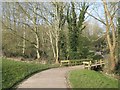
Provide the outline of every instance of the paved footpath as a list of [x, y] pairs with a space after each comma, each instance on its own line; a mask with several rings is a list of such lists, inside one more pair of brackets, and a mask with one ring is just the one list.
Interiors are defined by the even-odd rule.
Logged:
[[81, 65], [79, 66], [64, 67], [59, 68], [55, 68], [43, 71], [36, 74], [25, 80], [20, 84], [19, 83], [18, 88], [68, 88], [67, 82], [66, 79], [66, 75], [68, 71], [78, 69], [83, 69], [83, 66]]

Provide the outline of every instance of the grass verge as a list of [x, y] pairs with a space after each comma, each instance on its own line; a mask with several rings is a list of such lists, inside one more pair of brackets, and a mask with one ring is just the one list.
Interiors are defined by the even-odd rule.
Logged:
[[10, 88], [11, 88], [17, 84], [21, 81], [35, 73], [45, 70], [50, 68], [57, 67], [59, 66], [51, 65], [45, 65], [41, 64], [29, 63], [14, 61], [5, 59], [2, 59], [2, 89], [4, 90]]
[[118, 88], [118, 80], [115, 79], [111, 77], [106, 76], [99, 72], [88, 70], [72, 70], [74, 71], [70, 71], [68, 75], [68, 79], [70, 83], [70, 85], [72, 88], [79, 90], [76, 88]]

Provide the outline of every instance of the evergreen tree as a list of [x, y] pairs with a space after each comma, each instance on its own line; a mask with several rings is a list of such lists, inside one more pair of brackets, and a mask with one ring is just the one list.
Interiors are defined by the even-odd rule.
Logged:
[[77, 12], [75, 12], [75, 3], [73, 2], [71, 2], [71, 10], [69, 5], [69, 8], [68, 6], [67, 15], [67, 20], [69, 32], [69, 53], [70, 55], [68, 56], [72, 57], [69, 59], [76, 59], [81, 58], [79, 56], [80, 52], [81, 48], [80, 50], [82, 44], [80, 42], [81, 33], [82, 31], [85, 27], [85, 25], [83, 28], [83, 23], [85, 18], [85, 14], [89, 6], [88, 5], [87, 6], [85, 2], [83, 3], [82, 8], [80, 11], [79, 17], [77, 21]]

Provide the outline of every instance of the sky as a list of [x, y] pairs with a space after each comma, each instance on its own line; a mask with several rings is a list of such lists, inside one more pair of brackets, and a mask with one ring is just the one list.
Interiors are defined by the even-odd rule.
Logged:
[[[90, 7], [88, 11], [88, 12], [99, 19], [105, 19], [104, 16], [105, 18], [104, 14], [104, 10], [103, 5], [101, 1], [102, 0], [98, 0], [100, 1], [92, 4], [94, 5], [90, 6]], [[104, 31], [105, 27], [101, 22], [100, 22], [93, 18], [94, 17], [89, 16], [89, 19], [88, 17], [87, 21], [92, 24], [96, 24], [96, 23], [102, 28], [103, 28]], [[87, 16], [87, 15], [86, 14], [86, 16]]]
[[[96, 17], [99, 18], [99, 17], [101, 18], [104, 19], [104, 9], [103, 9], [102, 1], [101, 0], [96, 0], [97, 2], [93, 3], [93, 5], [91, 6], [90, 7], [88, 11], [90, 13]], [[89, 16], [89, 18], [87, 19], [90, 23], [98, 23], [100, 27], [102, 27], [104, 29], [104, 25], [101, 22], [97, 21], [95, 19]], [[18, 1], [25, 1], [25, 0], [18, 0]], [[31, 0], [27, 0], [27, 1], [31, 1]], [[11, 1], [11, 0], [8, 0], [8, 1]], [[44, 0], [44, 1], [47, 1], [47, 0]], [[81, 0], [81, 1], [84, 1], [84, 0]], [[0, 12], [1, 12], [1, 9], [0, 9]], [[40, 0], [37, 0], [40, 1]], [[80, 0], [77, 0], [80, 1]], [[86, 15], [86, 16], [88, 16]], [[100, 16], [98, 17], [98, 16]], [[14, 0], [13, 1], [14, 1]], [[16, 0], [15, 0], [16, 1]], [[33, 0], [34, 1], [34, 0]], [[57, 1], [57, 0], [56, 0]], [[75, 1], [75, 0], [74, 0]], [[85, 0], [86, 1], [86, 0]], [[92, 1], [92, 0], [91, 0]], [[93, 0], [94, 1], [94, 0]]]

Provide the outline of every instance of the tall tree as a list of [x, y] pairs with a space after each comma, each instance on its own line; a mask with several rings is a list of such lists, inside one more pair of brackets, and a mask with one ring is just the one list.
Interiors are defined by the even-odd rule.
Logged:
[[[38, 60], [40, 58], [39, 47], [40, 49], [39, 44], [40, 43], [39, 36], [38, 28], [37, 26], [39, 25], [37, 19], [38, 21], [38, 15], [36, 15], [36, 14], [38, 10], [37, 11], [38, 4], [34, 3], [33, 2], [32, 7], [29, 7], [29, 3], [20, 3], [16, 2], [18, 3], [13, 3], [13, 5], [14, 5], [18, 8], [14, 8], [14, 6], [7, 5], [11, 7], [9, 8], [12, 12], [11, 11], [10, 16], [8, 15], [4, 15], [4, 17], [8, 19], [12, 24], [8, 25], [5, 24], [5, 22], [2, 22], [4, 27], [6, 27], [6, 29], [10, 29], [13, 34], [15, 34], [15, 36], [20, 38], [23, 39], [23, 45], [22, 47], [24, 48], [25, 44], [24, 42], [26, 41], [28, 42], [36, 48], [36, 55]], [[31, 40], [32, 39], [25, 38], [25, 32], [24, 34], [23, 32], [24, 35], [19, 35], [18, 30], [19, 32], [18, 27], [21, 26], [27, 27], [26, 26], [33, 32], [33, 36], [35, 33], [35, 41]], [[23, 52], [22, 52], [23, 54], [24, 50], [23, 48]], [[22, 30], [24, 30], [23, 28]], [[31, 13], [32, 12], [34, 13]], [[12, 17], [14, 18], [11, 18]], [[18, 24], [20, 25], [17, 25]]]
[[[116, 64], [117, 63], [116, 60], [115, 49], [116, 51], [116, 39], [117, 41], [116, 36], [116, 27], [114, 21], [114, 17], [115, 13], [114, 15], [115, 11], [112, 15], [108, 8], [108, 4], [106, 0], [102, 0], [103, 2], [105, 16], [106, 28], [106, 34], [107, 42], [109, 47], [110, 53], [110, 61], [109, 62], [111, 66], [110, 68], [111, 72], [114, 72]], [[110, 34], [112, 34], [112, 37], [110, 37]]]
[[78, 47], [82, 44], [80, 42], [79, 44], [80, 35], [82, 31], [85, 27], [84, 25], [83, 27], [83, 23], [85, 19], [85, 15], [87, 10], [89, 6], [87, 5], [86, 5], [85, 1], [82, 5], [82, 9], [81, 9], [79, 14], [79, 18], [77, 18], [77, 14], [75, 10], [75, 3], [73, 2], [71, 2], [71, 9], [70, 11], [70, 6], [68, 7], [67, 14], [67, 18], [69, 33], [69, 37], [70, 51], [71, 55], [70, 56], [75, 58], [73, 59], [79, 58], [76, 56], [78, 56], [77, 52], [78, 54], [80, 50], [80, 47]]
[[[54, 30], [55, 28], [55, 39], [56, 43], [55, 41], [56, 45], [55, 43], [56, 47], [56, 63], [60, 62], [59, 61], [60, 51], [60, 46], [59, 48], [60, 41], [59, 43], [60, 39], [60, 34], [63, 34], [62, 31], [63, 28], [62, 27], [64, 26], [65, 22], [64, 9], [65, 6], [64, 6], [63, 2], [57, 2], [53, 3], [53, 4], [56, 10], [54, 11], [57, 13], [54, 14], [55, 16], [54, 20], [55, 18], [55, 25], [56, 23]], [[64, 44], [65, 46], [65, 41]], [[63, 47], [62, 50], [63, 52]], [[65, 35], [63, 35], [63, 36], [64, 36]], [[66, 54], [66, 51], [65, 52]]]
[[59, 35], [60, 33], [59, 38], [59, 43], [58, 41], [59, 45], [59, 57], [63, 59], [67, 59], [67, 39], [65, 35], [64, 28], [65, 23], [66, 19], [65, 12], [65, 4], [62, 3], [62, 5], [60, 5], [59, 9], [58, 13], [59, 11], [59, 16], [60, 18], [59, 23], [59, 27], [60, 30], [59, 33], [60, 31]]
[[107, 72], [109, 73], [113, 73], [114, 72], [117, 61], [116, 54], [115, 55], [116, 51], [116, 40], [117, 42], [116, 35], [116, 25], [115, 20], [116, 16], [115, 18], [116, 14], [117, 10], [118, 12], [117, 3], [119, 2], [109, 2], [106, 0], [102, 0], [102, 2], [104, 13], [105, 19], [100, 17], [99, 18], [99, 14], [97, 13], [98, 16], [96, 16], [92, 15], [91, 13], [87, 12], [88, 15], [92, 17], [96, 20], [100, 22], [104, 25], [105, 25], [106, 28], [104, 29], [106, 29], [105, 32], [106, 30], [105, 35], [106, 41], [108, 45], [110, 57], [110, 59], [108, 59], [108, 63], [110, 64], [109, 67], [110, 65], [109, 69], [110, 67], [110, 71]]
[[[51, 11], [50, 12], [49, 7], [47, 7], [43, 6], [43, 9], [44, 7], [46, 11], [44, 12], [42, 16], [40, 17], [43, 18], [43, 19], [47, 25], [48, 28], [49, 26], [48, 32], [46, 32], [49, 37], [49, 38], [51, 45], [53, 53], [54, 59], [55, 59], [55, 63], [59, 63], [60, 49], [61, 43], [60, 38], [61, 40], [61, 33], [64, 31], [62, 31], [65, 21], [65, 17], [63, 15], [64, 10], [64, 6], [65, 6], [63, 2], [53, 2], [49, 4], [51, 7], [53, 11]], [[46, 12], [47, 15], [45, 15], [45, 12]]]

